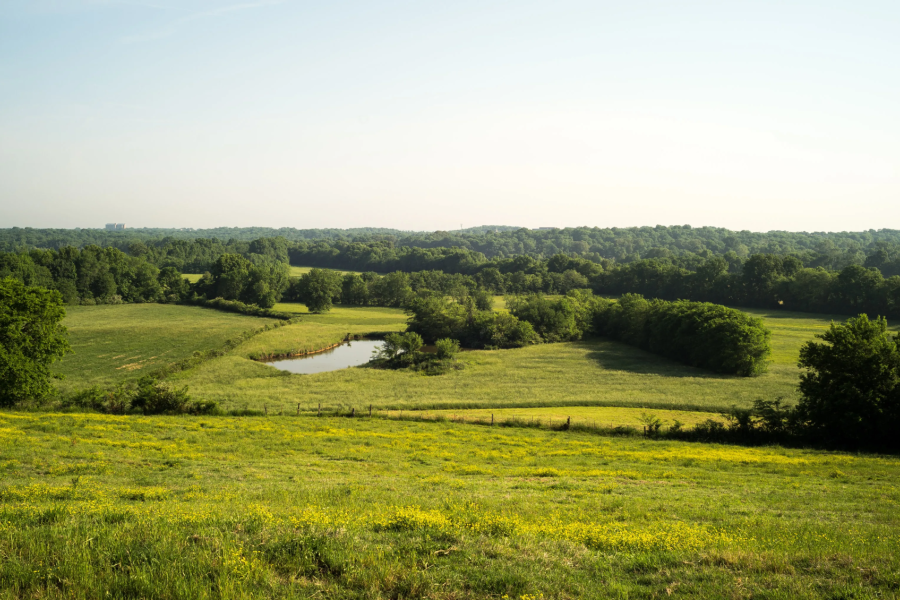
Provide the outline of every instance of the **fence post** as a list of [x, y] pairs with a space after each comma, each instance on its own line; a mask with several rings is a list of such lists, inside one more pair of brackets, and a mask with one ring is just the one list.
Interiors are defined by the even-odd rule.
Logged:
[[491, 417], [491, 424], [493, 427], [494, 421], [494, 415], [492, 412]]
[[267, 405], [264, 404], [264, 414], [267, 415]]
[[298, 403], [297, 406], [297, 415], [299, 415], [300, 411], [300, 403]]
[[369, 417], [373, 416], [372, 415], [372, 406], [370, 403], [369, 412]]
[[318, 409], [317, 416], [321, 416], [321, 403], [318, 404]]
[[355, 417], [355, 407], [351, 409], [351, 417]]
[[568, 429], [570, 428], [571, 422], [571, 417], [569, 416], [567, 417], [566, 428]]

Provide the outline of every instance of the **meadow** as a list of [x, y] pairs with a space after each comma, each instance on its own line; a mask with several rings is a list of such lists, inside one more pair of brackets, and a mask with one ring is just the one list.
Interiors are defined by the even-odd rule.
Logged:
[[[401, 329], [405, 316], [397, 309], [337, 308], [332, 314], [307, 316], [302, 322], [262, 335], [225, 356], [176, 377], [202, 398], [215, 400], [228, 409], [263, 409], [288, 412], [317, 410], [319, 405], [333, 409], [367, 408], [440, 409], [586, 406], [610, 406], [714, 412], [749, 406], [755, 398], [795, 398], [799, 372], [796, 364], [801, 344], [828, 328], [831, 316], [748, 311], [763, 319], [773, 332], [770, 371], [758, 378], [723, 376], [688, 367], [619, 343], [596, 338], [572, 343], [539, 345], [513, 350], [463, 352], [459, 358], [465, 368], [436, 378], [412, 372], [357, 368], [313, 375], [289, 375], [268, 365], [249, 360], [249, 356], [269, 349], [304, 348], [339, 338], [342, 323], [347, 323], [346, 332], [362, 332], [367, 315], [377, 315], [377, 325], [380, 330]], [[331, 337], [320, 335], [326, 328], [333, 328]], [[278, 310], [291, 310], [292, 305], [280, 304]], [[303, 339], [316, 340], [304, 347]]]
[[900, 586], [900, 462], [897, 458], [775, 448], [747, 448], [468, 425], [322, 417], [129, 417], [83, 414], [0, 413], [0, 598], [519, 598], [626, 598], [677, 597], [854, 598], [897, 597]]
[[[772, 331], [772, 360], [767, 373], [757, 378], [722, 376], [682, 365], [603, 338], [511, 350], [463, 352], [459, 359], [465, 368], [432, 378], [414, 372], [355, 368], [313, 375], [290, 375], [254, 358], [310, 353], [354, 336], [403, 330], [407, 316], [400, 309], [338, 306], [326, 314], [310, 314], [302, 304], [281, 303], [275, 309], [296, 314], [302, 321], [256, 335], [222, 356], [170, 378], [176, 384], [189, 386], [191, 393], [200, 399], [217, 401], [224, 409], [268, 410], [276, 412], [316, 411], [320, 405], [331, 410], [357, 408], [452, 410], [560, 407], [620, 407], [638, 409], [720, 412], [733, 406], [748, 407], [756, 397], [795, 399], [799, 370], [796, 365], [800, 346], [828, 327], [831, 316], [780, 312], [747, 311], [763, 319]], [[195, 351], [218, 348], [230, 337], [273, 321], [195, 307], [145, 304], [69, 308], [66, 321], [75, 353], [67, 356], [55, 369], [66, 376], [59, 386], [64, 392], [94, 385], [109, 386], [190, 356]]]

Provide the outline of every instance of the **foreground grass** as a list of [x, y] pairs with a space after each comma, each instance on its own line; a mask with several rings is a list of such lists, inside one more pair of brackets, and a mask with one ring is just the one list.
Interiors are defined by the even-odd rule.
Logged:
[[226, 340], [242, 332], [259, 328], [277, 321], [195, 307], [159, 304], [124, 304], [118, 305], [84, 306], [67, 307], [64, 325], [68, 327], [70, 343], [74, 352], [55, 364], [53, 370], [65, 376], [58, 386], [64, 392], [95, 385], [108, 387], [188, 357], [194, 352], [221, 347]]
[[453, 424], [329, 418], [163, 418], [0, 413], [0, 598], [238, 598], [488, 598], [513, 597], [576, 598], [677, 596], [799, 598], [896, 597], [900, 588], [900, 462], [895, 458], [769, 448], [755, 449]]

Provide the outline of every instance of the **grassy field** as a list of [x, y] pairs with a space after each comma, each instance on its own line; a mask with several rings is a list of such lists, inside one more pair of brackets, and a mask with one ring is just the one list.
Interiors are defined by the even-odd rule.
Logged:
[[[795, 366], [801, 344], [828, 327], [829, 316], [748, 311], [763, 318], [772, 330], [773, 357], [768, 374], [752, 379], [722, 376], [684, 366], [618, 343], [602, 340], [535, 346], [517, 350], [465, 352], [460, 357], [466, 368], [436, 378], [414, 373], [357, 368], [313, 375], [290, 375], [249, 357], [306, 353], [333, 345], [348, 335], [403, 330], [406, 317], [402, 310], [364, 307], [337, 307], [323, 315], [310, 315], [302, 304], [281, 304], [276, 309], [301, 315], [303, 322], [260, 334], [224, 356], [175, 377], [176, 383], [189, 385], [196, 398], [218, 401], [226, 409], [253, 408], [295, 412], [298, 403], [302, 409], [366, 407], [435, 409], [594, 406], [713, 411], [725, 410], [733, 405], [746, 406], [757, 397], [795, 396], [799, 369]], [[91, 385], [108, 386], [191, 355], [194, 351], [220, 347], [228, 338], [272, 321], [193, 307], [145, 304], [70, 308], [66, 321], [75, 351], [56, 366], [67, 377], [59, 386], [65, 391]]]
[[[438, 377], [426, 377], [416, 373], [359, 368], [313, 375], [289, 375], [270, 367], [246, 359], [253, 352], [311, 347], [354, 330], [348, 324], [362, 322], [370, 313], [378, 316], [378, 329], [391, 329], [391, 313], [397, 319], [392, 327], [402, 328], [403, 313], [386, 309], [341, 308], [313, 323], [314, 316], [299, 324], [260, 336], [231, 354], [180, 376], [198, 396], [220, 402], [226, 408], [263, 408], [263, 404], [271, 410], [295, 410], [298, 402], [304, 410], [316, 407], [354, 407], [433, 408], [556, 406], [615, 406], [720, 411], [735, 405], [748, 406], [755, 398], [795, 397], [799, 371], [796, 364], [801, 344], [828, 327], [830, 317], [795, 313], [772, 314], [750, 311], [764, 319], [773, 332], [773, 354], [769, 372], [755, 379], [718, 375], [684, 366], [613, 341], [599, 340], [536, 346], [515, 350], [467, 352], [460, 357], [466, 369]], [[331, 338], [321, 331], [332, 327]], [[290, 309], [292, 305], [278, 305], [281, 310]]]
[[195, 351], [218, 348], [228, 339], [242, 332], [259, 328], [275, 321], [271, 319], [251, 317], [196, 307], [154, 304], [125, 304], [119, 305], [84, 306], [67, 307], [64, 323], [69, 331], [70, 344], [75, 352], [54, 365], [53, 371], [66, 376], [57, 386], [64, 391], [97, 385], [109, 387], [130, 378], [188, 357]]
[[310, 417], [251, 418], [145, 417], [0, 413], [0, 598], [517, 598], [643, 598], [662, 597], [897, 598], [900, 580], [900, 459], [773, 448], [745, 448], [455, 424]]

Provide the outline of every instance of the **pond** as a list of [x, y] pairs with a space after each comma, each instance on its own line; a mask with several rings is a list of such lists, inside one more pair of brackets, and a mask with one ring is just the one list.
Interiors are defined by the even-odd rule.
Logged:
[[373, 351], [381, 348], [384, 342], [377, 340], [358, 340], [348, 342], [329, 350], [307, 355], [265, 362], [276, 368], [297, 374], [311, 374], [338, 370], [361, 365], [366, 363], [371, 359]]

